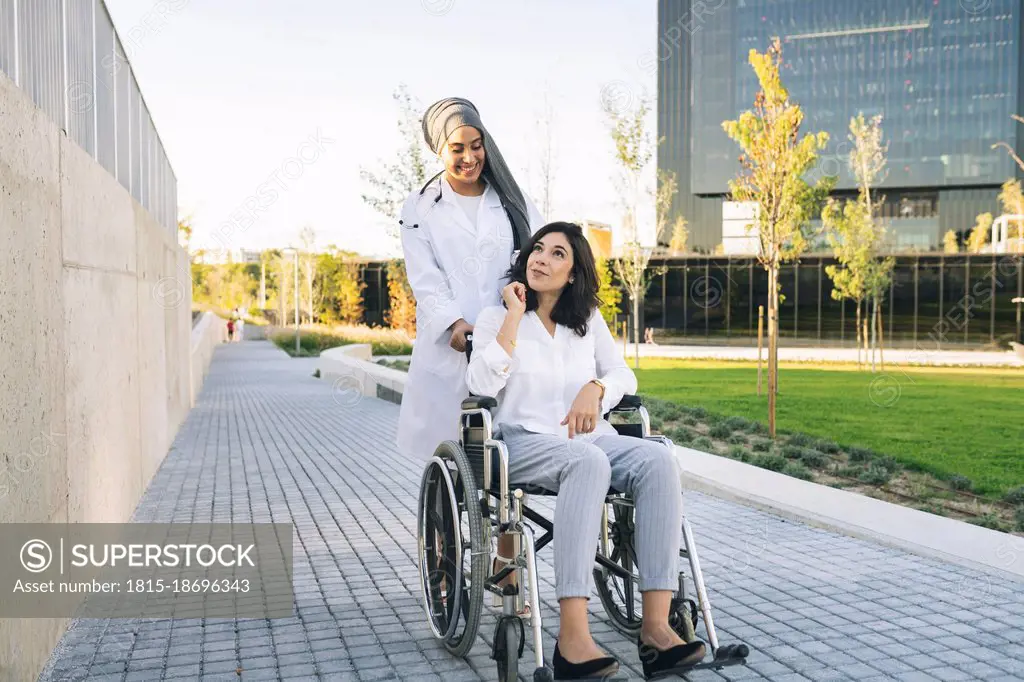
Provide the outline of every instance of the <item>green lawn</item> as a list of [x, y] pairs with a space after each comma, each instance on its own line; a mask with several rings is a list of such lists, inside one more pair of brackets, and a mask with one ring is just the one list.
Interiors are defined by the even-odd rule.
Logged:
[[[779, 431], [802, 432], [835, 441], [841, 445], [867, 447], [943, 477], [959, 474], [970, 478], [977, 493], [1000, 493], [1024, 483], [1024, 370], [887, 368], [885, 374], [853, 371], [850, 366], [794, 365], [781, 366], [777, 416]], [[638, 374], [640, 392], [689, 406], [700, 406], [711, 412], [767, 422], [767, 396], [756, 397], [756, 365], [750, 363], [656, 359], [643, 359]]]

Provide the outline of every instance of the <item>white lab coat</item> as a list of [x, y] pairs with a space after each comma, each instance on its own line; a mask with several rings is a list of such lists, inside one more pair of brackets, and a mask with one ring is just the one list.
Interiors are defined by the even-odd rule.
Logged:
[[[458, 421], [461, 402], [468, 394], [466, 383], [467, 356], [450, 348], [449, 325], [461, 318], [473, 325], [479, 312], [487, 307], [501, 304], [501, 289], [507, 281], [504, 277], [511, 264], [514, 243], [511, 224], [496, 192], [488, 186], [479, 204], [475, 231], [454, 197], [454, 191], [443, 176], [430, 184], [421, 196], [418, 189], [410, 195], [402, 209], [400, 229], [407, 274], [417, 305], [417, 331], [407, 383], [402, 397], [397, 442], [400, 451], [408, 457], [428, 459], [442, 440], [458, 439]], [[545, 223], [535, 207], [527, 197], [531, 234]]]

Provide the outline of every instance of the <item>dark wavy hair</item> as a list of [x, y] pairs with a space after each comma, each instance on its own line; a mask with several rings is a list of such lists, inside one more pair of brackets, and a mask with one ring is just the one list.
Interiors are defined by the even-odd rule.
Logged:
[[588, 330], [588, 322], [595, 308], [599, 306], [599, 281], [595, 259], [592, 250], [579, 225], [568, 222], [553, 222], [544, 226], [533, 235], [526, 247], [521, 250], [517, 259], [506, 275], [510, 282], [522, 282], [527, 289], [526, 311], [537, 310], [538, 304], [536, 293], [529, 287], [526, 275], [528, 260], [536, 244], [546, 236], [553, 233], [562, 233], [568, 242], [573, 256], [573, 266], [570, 276], [574, 282], [567, 283], [554, 307], [552, 314], [553, 321], [569, 328], [579, 337], [585, 336]]

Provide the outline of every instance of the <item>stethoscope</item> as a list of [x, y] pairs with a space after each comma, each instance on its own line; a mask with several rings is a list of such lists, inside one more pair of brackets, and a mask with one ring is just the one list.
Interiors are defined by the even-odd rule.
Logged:
[[[437, 181], [437, 186], [438, 194], [431, 203], [423, 217], [430, 214], [430, 213], [442, 199], [443, 183], [440, 182], [440, 178], [444, 171], [440, 171], [423, 185], [418, 195], [422, 196], [431, 184]], [[501, 202], [509, 222], [513, 236], [513, 263], [521, 248], [520, 239], [509, 209], [503, 200]], [[419, 228], [419, 223], [413, 223], [408, 229], [415, 229]], [[404, 220], [400, 219], [399, 225], [405, 227]]]

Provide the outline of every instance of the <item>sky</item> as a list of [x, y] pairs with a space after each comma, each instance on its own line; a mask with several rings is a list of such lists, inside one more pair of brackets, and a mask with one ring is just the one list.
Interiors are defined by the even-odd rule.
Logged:
[[[301, 227], [312, 226], [318, 248], [330, 245], [376, 257], [400, 255], [399, 243], [389, 235], [390, 222], [366, 206], [360, 196], [369, 189], [360, 178], [360, 168], [374, 170], [395, 159], [400, 146], [394, 91], [404, 83], [422, 109], [437, 99], [454, 95], [473, 101], [523, 189], [539, 203], [539, 160], [545, 137], [539, 122], [548, 101], [554, 162], [553, 201], [548, 220], [594, 220], [619, 226], [622, 213], [613, 148], [601, 102], [607, 96], [624, 108], [646, 96], [653, 108], [656, 80], [651, 58], [657, 43], [656, 0], [505, 0], [496, 3], [479, 0], [290, 0], [105, 0], [178, 181], [179, 214], [193, 216], [193, 248], [223, 247], [261, 249], [297, 244]], [[245, 217], [229, 227], [232, 216], [244, 216], [246, 205], [265, 207], [255, 221]], [[646, 204], [640, 214], [641, 229], [653, 236], [653, 217]], [[652, 187], [655, 173], [652, 163], [644, 177]], [[654, 114], [648, 121], [654, 138]]]

